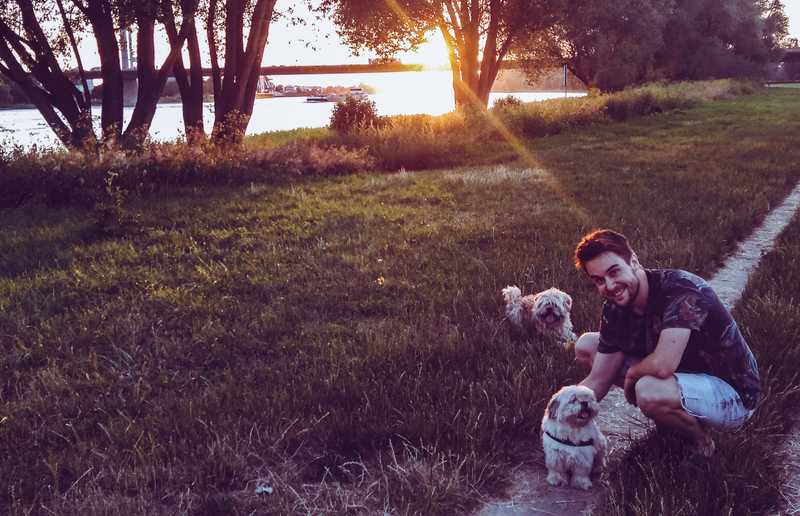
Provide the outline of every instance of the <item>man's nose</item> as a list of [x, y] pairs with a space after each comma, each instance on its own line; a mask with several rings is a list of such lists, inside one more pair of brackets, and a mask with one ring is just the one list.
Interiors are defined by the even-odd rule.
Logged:
[[615, 284], [613, 280], [609, 277], [605, 277], [604, 281], [605, 289], [608, 291], [612, 291]]

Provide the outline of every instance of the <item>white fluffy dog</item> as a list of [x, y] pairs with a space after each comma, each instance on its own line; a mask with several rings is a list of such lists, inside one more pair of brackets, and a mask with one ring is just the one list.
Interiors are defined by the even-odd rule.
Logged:
[[518, 327], [525, 330], [533, 328], [544, 334], [555, 338], [565, 347], [577, 339], [570, 317], [570, 313], [572, 306], [572, 299], [568, 294], [554, 287], [532, 295], [522, 296], [520, 289], [515, 286], [508, 286], [501, 291], [506, 305], [506, 313], [509, 320]]
[[552, 396], [542, 421], [541, 432], [547, 470], [547, 482], [554, 486], [568, 486], [586, 490], [592, 487], [590, 476], [603, 466], [608, 441], [597, 426], [594, 419], [598, 412], [599, 405], [592, 390], [584, 386], [572, 385], [564, 387]]

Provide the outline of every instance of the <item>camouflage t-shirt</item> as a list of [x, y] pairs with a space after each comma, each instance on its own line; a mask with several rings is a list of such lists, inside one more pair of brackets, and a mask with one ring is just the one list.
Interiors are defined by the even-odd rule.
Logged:
[[604, 302], [600, 328], [599, 353], [612, 353], [622, 351], [625, 355], [642, 358], [652, 353], [657, 344], [661, 331], [668, 328], [683, 328], [691, 330], [690, 338], [677, 369], [678, 372], [697, 373], [706, 373], [723, 379], [738, 392], [746, 409], [754, 409], [760, 390], [759, 374], [755, 358], [731, 315], [705, 280], [693, 274], [680, 270], [663, 269], [659, 270], [646, 270], [649, 289], [647, 306], [644, 315], [635, 314], [632, 309], [620, 307], [609, 301]]

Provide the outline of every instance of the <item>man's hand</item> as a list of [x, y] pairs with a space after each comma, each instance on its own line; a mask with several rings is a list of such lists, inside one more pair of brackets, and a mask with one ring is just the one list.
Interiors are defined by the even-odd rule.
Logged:
[[595, 394], [597, 401], [601, 401], [605, 396], [613, 383], [613, 381], [624, 361], [624, 356], [622, 352], [610, 353], [612, 354], [596, 353], [590, 374], [579, 384], [590, 388]]

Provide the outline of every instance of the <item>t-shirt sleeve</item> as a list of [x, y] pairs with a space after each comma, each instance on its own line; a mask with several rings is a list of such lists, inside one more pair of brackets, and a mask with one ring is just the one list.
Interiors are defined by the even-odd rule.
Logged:
[[681, 328], [699, 331], [708, 316], [710, 306], [708, 301], [699, 289], [695, 287], [683, 287], [676, 289], [667, 296], [665, 309], [662, 322], [662, 329], [671, 328]]
[[622, 350], [619, 344], [619, 336], [618, 321], [609, 310], [604, 309], [601, 317], [600, 328], [600, 337], [597, 352], [607, 354], [618, 352]]

